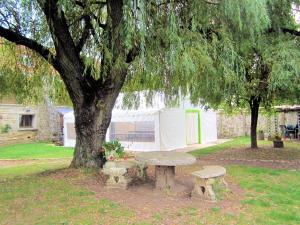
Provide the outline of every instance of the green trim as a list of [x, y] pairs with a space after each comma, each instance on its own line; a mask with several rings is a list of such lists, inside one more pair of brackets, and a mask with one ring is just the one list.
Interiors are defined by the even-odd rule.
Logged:
[[[185, 112], [186, 116], [188, 113], [197, 113], [198, 115], [198, 142], [200, 145], [202, 141], [201, 132], [201, 119], [200, 121], [201, 115], [201, 111], [197, 109], [186, 109]], [[187, 141], [187, 136], [186, 138], [186, 143]]]

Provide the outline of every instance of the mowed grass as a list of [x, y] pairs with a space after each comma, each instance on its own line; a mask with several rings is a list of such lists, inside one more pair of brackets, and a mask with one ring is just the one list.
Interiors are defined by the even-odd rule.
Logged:
[[[179, 208], [174, 211], [168, 211], [165, 213], [154, 213], [151, 219], [140, 219], [137, 212], [127, 207], [126, 203], [121, 205], [101, 197], [92, 192], [85, 185], [80, 185], [80, 181], [91, 174], [81, 171], [79, 177], [57, 178], [53, 177], [50, 172], [15, 178], [6, 176], [5, 180], [0, 181], [0, 224], [164, 224], [164, 221], [169, 221], [175, 219], [181, 224], [239, 224], [243, 225], [250, 224], [279, 225], [277, 224], [293, 225], [300, 224], [300, 171], [277, 170], [236, 166], [227, 167], [228, 174], [227, 179], [241, 187], [244, 191], [244, 197], [241, 203], [244, 206], [242, 212], [223, 212], [218, 205], [214, 206], [204, 214], [199, 214], [199, 209], [190, 207], [186, 208]], [[15, 169], [11, 168], [7, 168], [13, 176]], [[3, 176], [0, 169], [0, 178]]]
[[55, 170], [69, 167], [71, 160], [69, 159], [62, 159], [58, 160], [39, 160], [35, 162], [33, 162], [29, 164], [23, 164], [11, 166], [4, 167], [0, 167], [0, 183], [2, 179], [7, 179], [11, 178], [28, 176], [48, 171], [52, 171]]
[[35, 175], [27, 178], [12, 179], [0, 184], [0, 224], [50, 224], [126, 224], [127, 222], [134, 219], [134, 213], [125, 207], [122, 207], [106, 199], [96, 199], [94, 193], [84, 188], [70, 184], [68, 181], [61, 179], [54, 179], [47, 176], [39, 176]]
[[[196, 150], [189, 152], [191, 154], [195, 156], [195, 157], [199, 157], [205, 155], [222, 151], [226, 149], [235, 148], [250, 148], [250, 137], [246, 136], [247, 137], [239, 137], [221, 144], [208, 147]], [[287, 148], [296, 149], [300, 150], [300, 143], [290, 142], [292, 141], [286, 140], [288, 141], [284, 141], [284, 146]], [[258, 141], [258, 147], [272, 146], [272, 141], [269, 141], [266, 140], [262, 141]]]
[[74, 149], [72, 148], [65, 147], [59, 146], [55, 146], [54, 144], [44, 143], [29, 143], [27, 144], [19, 144], [0, 147], [0, 159], [29, 159], [62, 158], [69, 158], [73, 156]]
[[280, 224], [300, 224], [300, 171], [275, 170], [271, 169], [234, 166], [228, 167], [228, 173], [233, 181], [239, 184], [246, 192], [246, 198], [242, 202], [246, 208], [246, 212], [240, 217], [245, 217], [248, 221], [252, 221], [252, 224], [277, 225]]
[[[227, 178], [230, 183], [238, 185], [243, 189], [242, 210], [223, 211], [219, 205], [215, 205], [203, 214], [199, 214], [199, 209], [190, 207], [186, 208], [179, 208], [173, 211], [166, 211], [166, 213], [154, 213], [151, 218], [140, 218], [138, 212], [129, 208], [125, 204], [118, 204], [100, 196], [89, 190], [84, 181], [88, 177], [93, 179], [93, 174], [82, 171], [77, 171], [76, 176], [68, 176], [62, 177], [53, 175], [53, 170], [58, 175], [70, 169], [65, 169], [69, 164], [69, 159], [53, 160], [48, 160], [30, 165], [19, 165], [0, 169], [0, 224], [106, 224], [133, 224], [137, 225], [156, 224], [163, 224], [167, 221], [178, 221], [173, 224], [239, 224], [244, 225], [248, 224], [255, 225], [293, 225], [300, 224], [300, 171], [279, 170], [239, 166], [227, 166]], [[238, 138], [225, 145], [210, 147], [206, 154], [216, 151], [220, 151], [237, 146], [244, 146], [249, 144], [249, 138]], [[291, 143], [291, 147], [300, 148], [297, 144]], [[261, 145], [269, 145], [269, 142], [260, 142]]]

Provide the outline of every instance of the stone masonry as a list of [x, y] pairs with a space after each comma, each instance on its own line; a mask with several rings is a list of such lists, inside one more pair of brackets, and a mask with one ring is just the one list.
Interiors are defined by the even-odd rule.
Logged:
[[[16, 135], [26, 132], [30, 131], [31, 132], [35, 132], [37, 140], [44, 141], [56, 141], [61, 138], [62, 135], [60, 121], [60, 116], [56, 109], [56, 107], [51, 105], [33, 106], [27, 106], [16, 104], [0, 104], [0, 128], [5, 126], [7, 123], [11, 128], [10, 133], [16, 133]], [[20, 115], [33, 115], [33, 120], [31, 128], [20, 128]]]
[[[251, 119], [250, 114], [246, 112], [241, 112], [231, 115], [227, 114], [220, 110], [217, 114], [217, 126], [218, 138], [231, 138], [241, 136], [250, 135]], [[259, 114], [257, 130], [263, 130], [266, 137], [274, 134], [276, 129], [275, 124], [275, 119], [278, 118], [278, 125], [288, 125], [286, 124], [296, 125], [297, 121], [297, 111], [289, 111], [287, 112], [278, 112], [270, 116], [263, 113]], [[281, 128], [277, 127], [279, 133]]]

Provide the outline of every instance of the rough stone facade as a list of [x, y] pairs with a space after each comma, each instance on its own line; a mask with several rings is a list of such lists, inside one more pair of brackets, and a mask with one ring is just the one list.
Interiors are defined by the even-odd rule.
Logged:
[[[25, 106], [17, 104], [0, 104], [0, 128], [1, 128], [8, 124], [11, 128], [9, 132], [11, 133], [15, 133], [16, 135], [30, 131], [36, 133], [36, 139], [42, 141], [53, 141], [57, 142], [62, 139], [61, 122], [60, 115], [56, 109], [56, 107], [49, 104], [40, 106]], [[20, 127], [20, 119], [22, 115], [33, 115], [33, 119], [31, 127], [24, 128]]]
[[[37, 130], [38, 127], [37, 122], [37, 117], [38, 111], [37, 107], [33, 106], [25, 106], [14, 104], [1, 104], [0, 107], [0, 127], [2, 127], [6, 125], [6, 124], [10, 125], [11, 129], [11, 132], [15, 132], [23, 130]], [[19, 124], [21, 115], [34, 115], [33, 120], [32, 128], [28, 128], [24, 129], [20, 128]]]
[[61, 128], [60, 115], [57, 110], [55, 106], [48, 104], [47, 105], [39, 106], [38, 109], [38, 131], [37, 138], [38, 140], [59, 142], [58, 141], [62, 140], [62, 132]]
[[[251, 119], [250, 114], [246, 112], [242, 112], [232, 115], [228, 115], [222, 111], [217, 112], [217, 124], [218, 138], [231, 138], [241, 136], [250, 135]], [[257, 129], [262, 131], [263, 129], [265, 136], [271, 135], [275, 135], [276, 131], [280, 133], [280, 125], [297, 125], [298, 112], [294, 111], [289, 111], [287, 112], [278, 112], [270, 116], [266, 115], [262, 113], [259, 114]]]

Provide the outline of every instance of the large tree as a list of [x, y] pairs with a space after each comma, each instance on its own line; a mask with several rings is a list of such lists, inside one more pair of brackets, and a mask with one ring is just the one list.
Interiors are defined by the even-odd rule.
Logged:
[[[162, 90], [171, 95], [187, 94], [192, 88], [191, 81], [197, 81], [198, 77], [213, 76], [215, 60], [211, 55], [211, 49], [217, 50], [219, 46], [214, 43], [215, 38], [226, 40], [227, 27], [239, 27], [241, 31], [247, 31], [254, 35], [264, 29], [268, 24], [268, 18], [266, 5], [269, 0], [222, 0], [218, 1], [212, 0], [107, 0], [25, 0], [21, 1], [13, 0], [2, 1], [0, 3], [0, 36], [18, 45], [22, 45], [36, 52], [50, 64], [58, 72], [66, 87], [73, 105], [75, 114], [76, 144], [72, 165], [76, 167], [88, 167], [101, 166], [103, 162], [103, 154], [101, 149], [111, 117], [111, 113], [117, 97], [127, 79], [129, 89], [124, 90]], [[231, 48], [224, 48], [224, 62], [231, 53]]]
[[[148, 71], [140, 71], [139, 67], [136, 72], [141, 75], [132, 80], [128, 86], [129, 97], [133, 97], [129, 90], [147, 89], [150, 96], [154, 91], [161, 91], [172, 96], [189, 96], [194, 103], [206, 104], [211, 107], [232, 110], [250, 109], [251, 115], [251, 148], [257, 148], [257, 141], [256, 134], [259, 110], [260, 106], [270, 109], [275, 103], [296, 100], [295, 96], [299, 93], [300, 83], [299, 71], [300, 67], [300, 49], [298, 37], [300, 33], [297, 30], [298, 26], [295, 21], [293, 8], [299, 1], [290, 0], [286, 1], [278, 0], [270, 1], [266, 0], [254, 1], [249, 0], [233, 1], [220, 1], [199, 1], [203, 3], [191, 4], [185, 8], [194, 16], [186, 16], [183, 25], [184, 29], [177, 30], [180, 41], [170, 42], [172, 51], [156, 53], [151, 57], [147, 57], [146, 66]], [[164, 68], [157, 65], [159, 60], [163, 61], [170, 66]], [[182, 54], [171, 54], [176, 51]]]
[[128, 68], [131, 63], [139, 52], [144, 34], [143, 14], [138, 11], [144, 6], [132, 4], [137, 2], [119, 0], [107, 1], [68, 1], [48, 0], [26, 1], [10, 1], [1, 1], [0, 10], [1, 19], [0, 30], [0, 36], [18, 45], [22, 45], [36, 52], [55, 68], [64, 82], [74, 107], [76, 136], [76, 145], [72, 165], [76, 167], [97, 167], [102, 165], [103, 159], [101, 148], [110, 121], [112, 108], [125, 80]]
[[[257, 32], [249, 32], [249, 30], [239, 27], [222, 25], [213, 27], [217, 30], [225, 30], [226, 36], [220, 37], [216, 43], [219, 47], [216, 52], [211, 55], [214, 61], [215, 75], [197, 80], [193, 80], [191, 95], [194, 100], [201, 98], [214, 105], [218, 105], [222, 104], [227, 108], [237, 110], [249, 108], [251, 116], [251, 126], [250, 130], [251, 138], [251, 148], [257, 148], [257, 128], [259, 109], [263, 106], [268, 110], [277, 103], [299, 101], [296, 97], [300, 90], [300, 47], [298, 27], [295, 20], [294, 14], [297, 1], [287, 1], [276, 0], [272, 1], [266, 1], [265, 8], [267, 15], [266, 26]], [[208, 95], [203, 93], [208, 89], [214, 90]], [[224, 51], [224, 47], [232, 49], [229, 56], [228, 51]], [[221, 7], [216, 4], [215, 7]]]

